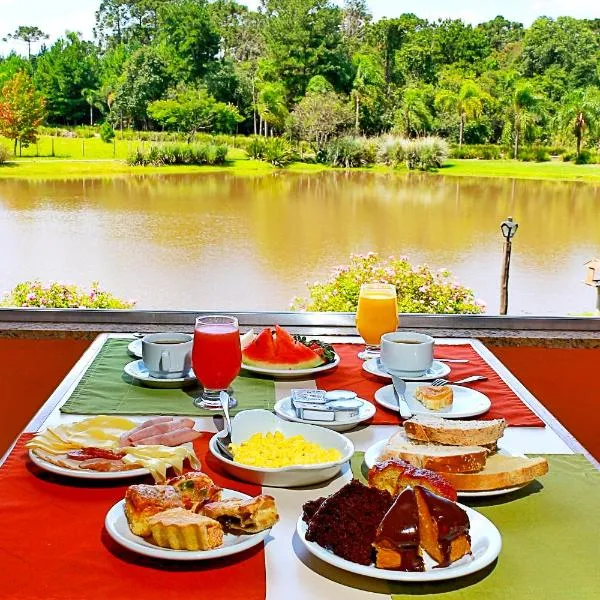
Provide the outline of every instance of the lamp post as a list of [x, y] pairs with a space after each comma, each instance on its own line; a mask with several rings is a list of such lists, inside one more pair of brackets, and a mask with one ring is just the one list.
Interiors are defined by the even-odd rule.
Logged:
[[501, 277], [500, 312], [501, 315], [506, 315], [508, 307], [508, 288], [510, 261], [511, 255], [512, 239], [515, 235], [518, 228], [518, 223], [514, 222], [512, 217], [508, 217], [508, 219], [502, 222], [500, 229], [504, 238], [503, 255], [503, 263]]

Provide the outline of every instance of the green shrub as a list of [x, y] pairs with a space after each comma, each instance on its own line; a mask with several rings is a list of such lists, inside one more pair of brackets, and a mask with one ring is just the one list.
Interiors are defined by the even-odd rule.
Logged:
[[109, 121], [105, 121], [99, 128], [100, 136], [103, 142], [107, 143], [111, 143], [115, 137], [115, 131]]
[[135, 306], [135, 301], [124, 301], [105, 291], [100, 290], [98, 282], [93, 282], [89, 291], [85, 291], [77, 286], [54, 282], [47, 285], [42, 284], [39, 280], [18, 283], [12, 291], [6, 294], [1, 304], [6, 307], [72, 308], [119, 309], [127, 309]]
[[441, 167], [449, 155], [449, 148], [447, 142], [441, 138], [434, 136], [412, 139], [388, 135], [379, 140], [377, 155], [377, 162], [395, 167], [403, 165], [410, 169], [429, 170]]
[[454, 146], [450, 151], [450, 157], [458, 159], [471, 159], [494, 160], [502, 159], [502, 150], [499, 146], [491, 144], [482, 144], [480, 145], [472, 145]]
[[575, 156], [575, 164], [581, 165], [582, 164], [590, 164], [594, 162], [593, 156], [591, 151], [587, 150], [582, 150], [579, 154]]
[[484, 312], [486, 303], [475, 299], [473, 291], [460, 285], [454, 281], [450, 272], [444, 269], [433, 272], [426, 264], [414, 268], [405, 257], [382, 259], [374, 251], [364, 255], [351, 255], [349, 266], [337, 266], [326, 281], [308, 284], [309, 299], [297, 298], [293, 301], [292, 309], [323, 312], [352, 312], [356, 311], [361, 283], [376, 282], [390, 283], [396, 286], [398, 311], [405, 313], [460, 314], [478, 314]]
[[226, 162], [228, 147], [223, 145], [194, 143], [196, 144], [167, 143], [162, 145], [153, 145], [147, 150], [138, 147], [127, 159], [127, 163], [131, 166], [143, 166], [150, 165], [154, 166], [175, 165], [220, 165]]
[[264, 160], [272, 165], [280, 168], [286, 166], [295, 160], [295, 155], [291, 145], [285, 138], [269, 138], [265, 140], [264, 155]]
[[10, 156], [10, 152], [8, 148], [4, 145], [0, 143], [0, 165], [4, 164], [9, 160]]
[[524, 162], [546, 162], [550, 160], [550, 155], [546, 147], [533, 147], [531, 148], [523, 148], [519, 151], [518, 155], [518, 159]]
[[334, 167], [351, 168], [364, 167], [375, 163], [377, 152], [377, 147], [375, 142], [366, 138], [352, 137], [341, 137], [327, 142], [316, 156], [318, 161]]
[[264, 138], [254, 136], [250, 140], [245, 149], [249, 157], [256, 160], [264, 160], [265, 148], [266, 144]]

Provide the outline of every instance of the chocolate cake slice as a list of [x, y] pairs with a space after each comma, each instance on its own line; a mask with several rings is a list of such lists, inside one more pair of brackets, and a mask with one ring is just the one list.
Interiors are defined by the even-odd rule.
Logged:
[[309, 522], [306, 539], [316, 543], [343, 558], [362, 565], [370, 565], [373, 561], [373, 544], [378, 526], [393, 503], [393, 498], [388, 492], [365, 486], [357, 480], [354, 480], [324, 500]]
[[376, 564], [377, 568], [407, 571], [424, 571], [424, 564], [420, 548], [419, 515], [414, 490], [408, 486], [398, 496], [378, 527], [374, 544], [376, 551]]

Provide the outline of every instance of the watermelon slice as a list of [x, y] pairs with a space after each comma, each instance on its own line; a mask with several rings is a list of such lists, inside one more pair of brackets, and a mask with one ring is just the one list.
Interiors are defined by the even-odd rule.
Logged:
[[264, 329], [254, 341], [243, 350], [242, 355], [243, 363], [250, 366], [279, 370], [307, 369], [319, 366], [325, 362], [321, 356], [300, 342], [296, 341], [291, 335], [276, 324], [274, 335], [270, 328]]

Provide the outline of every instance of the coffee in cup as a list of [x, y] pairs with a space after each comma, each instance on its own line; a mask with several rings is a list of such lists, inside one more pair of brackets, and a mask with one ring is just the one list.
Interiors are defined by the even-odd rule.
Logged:
[[159, 333], [147, 335], [142, 339], [142, 356], [144, 364], [151, 377], [161, 379], [177, 379], [186, 377], [190, 371], [193, 340], [191, 335], [179, 333]]
[[389, 372], [402, 378], [421, 377], [430, 369], [433, 363], [433, 352], [434, 340], [430, 335], [408, 332], [391, 332], [383, 335], [381, 339], [381, 361]]

